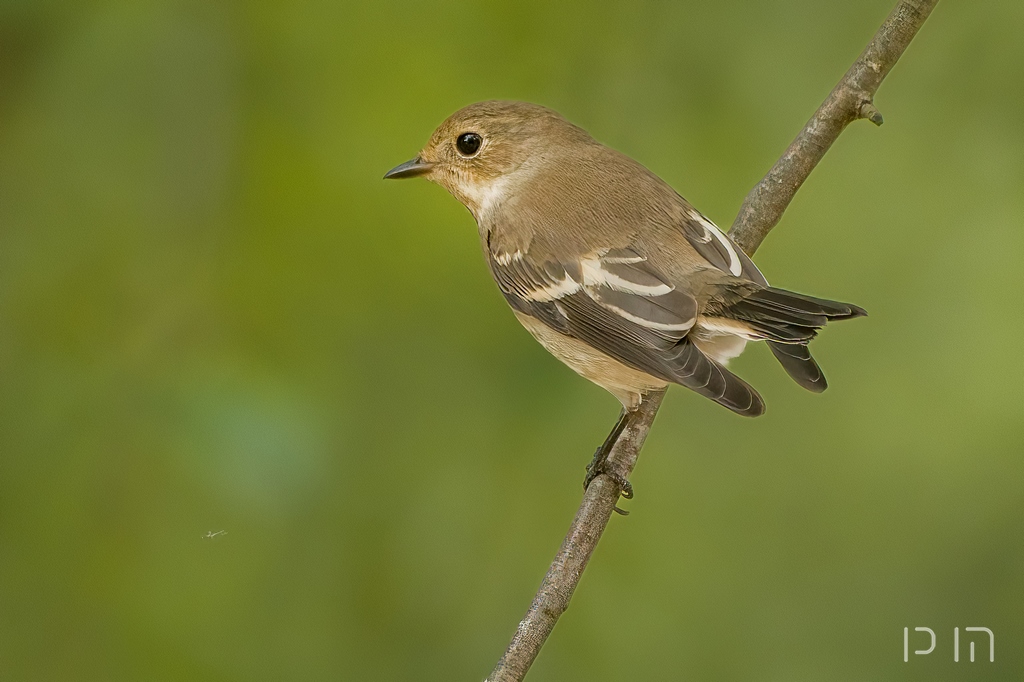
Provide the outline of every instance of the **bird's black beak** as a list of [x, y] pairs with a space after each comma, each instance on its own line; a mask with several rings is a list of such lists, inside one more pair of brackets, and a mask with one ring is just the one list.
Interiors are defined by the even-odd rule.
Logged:
[[425, 161], [418, 157], [399, 165], [387, 172], [383, 177], [385, 179], [398, 179], [418, 176], [429, 172], [432, 168], [433, 164]]

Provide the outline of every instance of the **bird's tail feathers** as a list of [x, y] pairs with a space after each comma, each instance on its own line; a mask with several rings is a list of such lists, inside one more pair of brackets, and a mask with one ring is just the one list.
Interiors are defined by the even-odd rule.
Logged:
[[792, 379], [805, 389], [817, 393], [823, 392], [828, 386], [827, 381], [821, 369], [810, 353], [807, 345], [799, 344], [786, 344], [768, 340], [768, 345], [773, 354]]
[[772, 352], [789, 375], [801, 386], [814, 392], [821, 392], [828, 386], [824, 376], [806, 346], [828, 321], [854, 318], [866, 315], [866, 311], [856, 305], [812, 297], [780, 289], [768, 287], [753, 291], [719, 311], [718, 315], [741, 323], [749, 333], [749, 338], [766, 340]]

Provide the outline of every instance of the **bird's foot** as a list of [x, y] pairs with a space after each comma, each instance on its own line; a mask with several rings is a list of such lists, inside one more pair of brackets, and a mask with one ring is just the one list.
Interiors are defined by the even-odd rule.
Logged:
[[[630, 482], [624, 477], [613, 471], [606, 469], [607, 458], [608, 454], [605, 447], [601, 446], [595, 453], [594, 460], [586, 467], [586, 474], [583, 487], [586, 491], [596, 477], [603, 474], [618, 486], [621, 496], [627, 499], [633, 498], [634, 494], [633, 488]], [[615, 506], [612, 510], [621, 515], [627, 515], [630, 513]]]

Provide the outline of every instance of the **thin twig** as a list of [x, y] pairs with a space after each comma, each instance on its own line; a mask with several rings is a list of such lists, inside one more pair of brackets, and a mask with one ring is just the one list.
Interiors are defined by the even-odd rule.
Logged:
[[[865, 118], [880, 126], [882, 119], [872, 99], [882, 81], [905, 50], [938, 0], [901, 0], [861, 55], [767, 175], [748, 195], [729, 235], [751, 256], [768, 233], [778, 222], [800, 186], [848, 124], [859, 118]], [[521, 682], [570, 600], [591, 555], [605, 529], [622, 489], [608, 476], [600, 475], [590, 484], [566, 537], [529, 609], [505, 653], [488, 678], [488, 682]], [[664, 396], [664, 390], [647, 396], [615, 443], [608, 461], [610, 469], [624, 480], [629, 477]]]
[[859, 118], [865, 118], [880, 126], [884, 120], [872, 101], [880, 84], [906, 49], [939, 0], [901, 0], [877, 32], [869, 44], [765, 177], [749, 192], [731, 228], [730, 237], [751, 256], [771, 229], [778, 223], [797, 191], [848, 124]]
[[[563, 611], [568, 608], [569, 602], [589, 559], [602, 535], [622, 490], [608, 475], [602, 474], [594, 479], [586, 490], [579, 510], [526, 615], [520, 624], [508, 648], [488, 678], [488, 682], [522, 681]], [[630, 414], [625, 427], [613, 446], [604, 468], [624, 480], [630, 476], [665, 393], [662, 389], [648, 394], [636, 411]]]

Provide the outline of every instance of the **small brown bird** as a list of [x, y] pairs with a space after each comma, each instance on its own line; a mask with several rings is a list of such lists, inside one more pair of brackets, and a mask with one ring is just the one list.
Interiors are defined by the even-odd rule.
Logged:
[[866, 313], [856, 305], [815, 298], [771, 287], [749, 257], [726, 235], [655, 174], [632, 159], [605, 146], [549, 108], [520, 102], [486, 101], [459, 110], [438, 127], [418, 157], [389, 171], [384, 178], [422, 176], [444, 187], [473, 213], [491, 273], [520, 321], [544, 347], [578, 373], [615, 394], [627, 412], [637, 408], [647, 393], [676, 382], [744, 416], [762, 415], [765, 405], [755, 390], [724, 367], [749, 341], [764, 340], [795, 382], [816, 393], [826, 389], [826, 380], [806, 346], [828, 320], [854, 318]]

